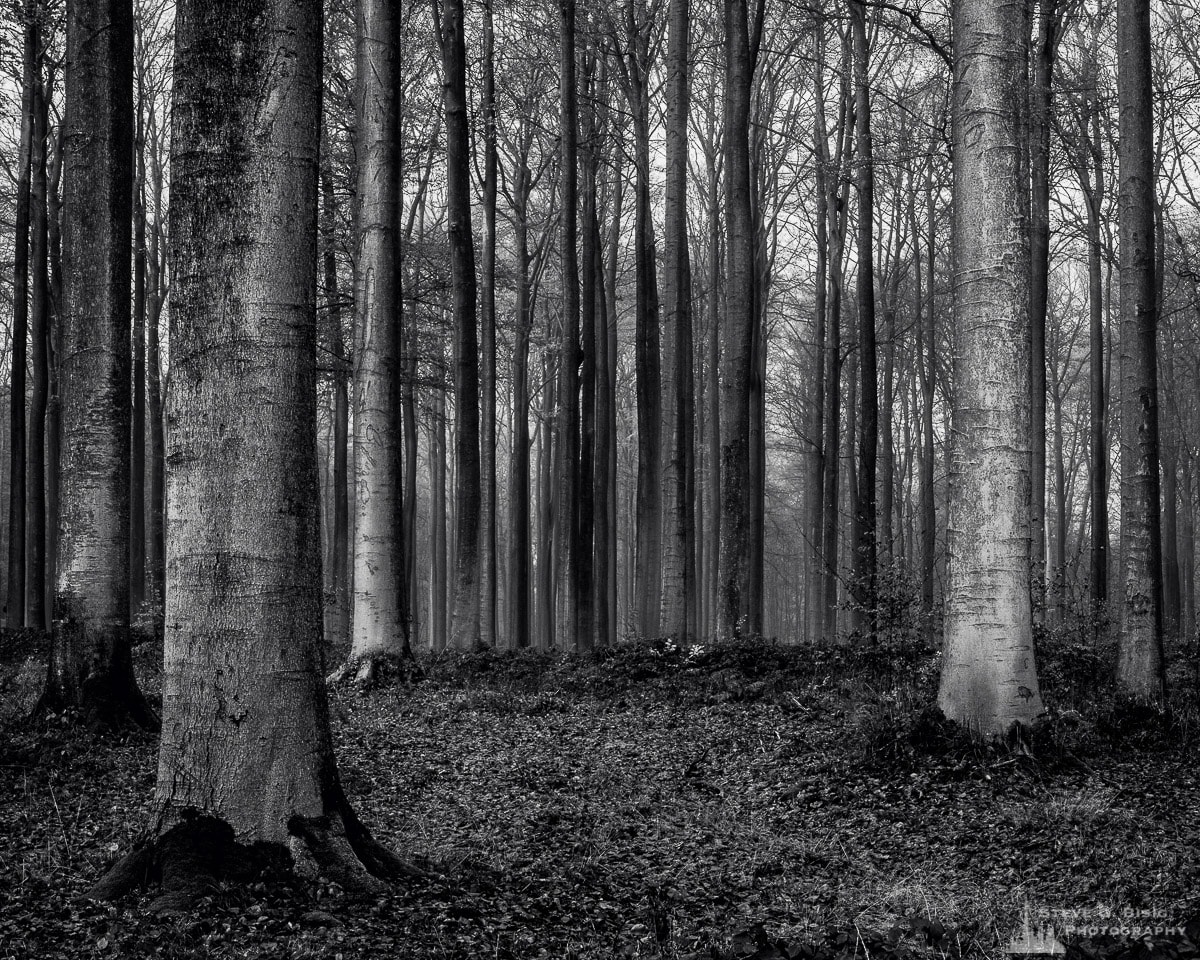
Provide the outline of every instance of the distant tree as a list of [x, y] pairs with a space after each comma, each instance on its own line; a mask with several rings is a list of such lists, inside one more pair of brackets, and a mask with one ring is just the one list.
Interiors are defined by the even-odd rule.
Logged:
[[335, 681], [353, 676], [359, 685], [370, 685], [381, 667], [409, 653], [405, 593], [403, 520], [401, 330], [398, 246], [400, 192], [398, 83], [399, 79], [400, 19], [391, 0], [360, 0], [356, 5], [357, 250], [355, 261], [354, 424], [354, 504], [352, 642], [348, 661], [332, 675]]

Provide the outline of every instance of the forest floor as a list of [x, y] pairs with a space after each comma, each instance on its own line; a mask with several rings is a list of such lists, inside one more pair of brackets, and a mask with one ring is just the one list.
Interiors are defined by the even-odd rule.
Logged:
[[[681, 958], [1004, 957], [1028, 910], [1035, 928], [1048, 924], [1073, 956], [1170, 958], [1200, 956], [1200, 798], [1193, 728], [1179, 716], [1149, 732], [1114, 712], [1060, 709], [1029, 743], [983, 749], [956, 735], [925, 706], [935, 679], [932, 658], [915, 659], [902, 670], [854, 661], [842, 650], [749, 645], [689, 654], [650, 645], [627, 649], [597, 663], [527, 655], [442, 658], [416, 684], [334, 698], [338, 758], [348, 794], [376, 835], [404, 854], [436, 862], [439, 878], [396, 887], [379, 899], [354, 899], [335, 886], [302, 880], [223, 888], [190, 917], [151, 917], [145, 898], [98, 904], [79, 896], [146, 825], [155, 774], [155, 744], [148, 735], [92, 740], [61, 718], [33, 731], [12, 723], [0, 733], [0, 958], [517, 958]], [[1071, 932], [1125, 924], [1126, 933]], [[1134, 927], [1186, 928], [1146, 934]]]

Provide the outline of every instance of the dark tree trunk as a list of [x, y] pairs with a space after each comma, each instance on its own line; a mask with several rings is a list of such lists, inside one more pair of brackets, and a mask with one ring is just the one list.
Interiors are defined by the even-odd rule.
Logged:
[[1119, 152], [1121, 368], [1121, 530], [1124, 594], [1121, 610], [1120, 646], [1117, 679], [1122, 692], [1139, 699], [1159, 703], [1165, 694], [1162, 603], [1159, 452], [1158, 448], [1157, 319], [1155, 288], [1155, 172], [1153, 95], [1150, 43], [1150, 9], [1148, 0], [1117, 0], [1118, 90], [1120, 114]]
[[48, 264], [48, 180], [47, 157], [48, 94], [42, 80], [43, 51], [39, 51], [35, 95], [31, 182], [31, 272], [30, 337], [32, 348], [32, 388], [30, 396], [26, 462], [27, 468], [27, 542], [26, 625], [42, 631], [48, 629], [46, 546], [47, 542], [46, 511], [46, 419], [49, 395], [50, 298]]
[[443, 63], [443, 100], [446, 117], [446, 150], [447, 228], [450, 250], [454, 338], [455, 457], [454, 500], [456, 526], [451, 644], [459, 651], [473, 650], [479, 645], [481, 480], [479, 422], [479, 352], [476, 313], [476, 287], [473, 234], [471, 220], [469, 123], [466, 101], [466, 70], [464, 0], [446, 0], [437, 20]]
[[873, 629], [877, 551], [876, 526], [876, 482], [879, 435], [878, 384], [875, 314], [873, 226], [874, 222], [874, 177], [870, 111], [869, 72], [869, 53], [866, 34], [866, 9], [862, 0], [850, 0], [855, 88], [856, 188], [858, 196], [856, 288], [857, 295], [859, 368], [858, 491], [852, 540], [854, 555], [851, 584], [854, 601], [851, 620], [853, 629], [869, 632]]
[[480, 524], [482, 532], [480, 579], [480, 643], [486, 647], [495, 647], [498, 641], [497, 616], [497, 514], [496, 425], [496, 220], [498, 171], [495, 82], [495, 43], [493, 17], [493, 0], [484, 0], [483, 46], [484, 201], [484, 232], [481, 269], [482, 288], [480, 323], [481, 395], [481, 434], [480, 443], [481, 499]]
[[6, 624], [10, 630], [25, 627], [26, 567], [27, 532], [26, 527], [26, 383], [29, 301], [31, 186], [34, 121], [38, 96], [40, 36], [38, 0], [24, 0], [23, 65], [21, 107], [21, 138], [18, 162], [13, 291], [12, 352], [10, 360], [10, 480], [8, 564]]

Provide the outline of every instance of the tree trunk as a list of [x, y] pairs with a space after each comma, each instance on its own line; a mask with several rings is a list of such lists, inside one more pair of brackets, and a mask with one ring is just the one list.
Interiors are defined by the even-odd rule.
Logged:
[[46, 418], [49, 396], [49, 376], [50, 298], [48, 267], [48, 188], [47, 151], [48, 95], [42, 80], [43, 52], [39, 50], [35, 94], [31, 182], [31, 269], [30, 338], [32, 346], [32, 388], [30, 396], [26, 462], [27, 466], [27, 542], [26, 625], [39, 630], [49, 629], [46, 595], [47, 576], [46, 559], [47, 534], [46, 517]]
[[40, 25], [38, 0], [25, 0], [21, 108], [21, 137], [18, 163], [13, 286], [12, 354], [10, 360], [10, 479], [8, 563], [6, 625], [10, 630], [25, 627], [26, 567], [26, 382], [29, 300], [31, 185], [34, 126], [39, 78]]
[[402, 345], [399, 276], [399, 224], [400, 202], [398, 73], [400, 45], [400, 17], [389, 0], [360, 0], [356, 5], [356, 45], [357, 229], [355, 267], [354, 390], [353, 403], [354, 529], [351, 649], [347, 662], [332, 675], [331, 682], [352, 677], [359, 685], [371, 686], [378, 671], [406, 655], [408, 648], [403, 528]]
[[509, 585], [507, 646], [511, 649], [523, 649], [531, 644], [530, 573], [531, 569], [530, 512], [530, 452], [528, 367], [532, 316], [528, 212], [529, 170], [525, 158], [516, 163], [514, 194], [516, 201], [514, 232], [516, 245], [517, 299], [513, 351], [511, 364], [513, 424], [509, 486]]
[[955, 66], [953, 129], [955, 169], [955, 322], [953, 429], [949, 535], [950, 569], [946, 603], [944, 660], [938, 702], [946, 716], [982, 735], [1002, 735], [1015, 724], [1029, 724], [1042, 710], [1033, 652], [1029, 541], [1030, 479], [1029, 341], [1029, 186], [1022, 138], [1027, 135], [1028, 81], [1028, 36], [1024, 4], [995, 5], [985, 0], [962, 0], [954, 12]]
[[934, 487], [935, 447], [933, 413], [934, 409], [937, 357], [936, 324], [936, 260], [937, 238], [936, 211], [933, 184], [933, 157], [927, 162], [925, 185], [927, 228], [924, 319], [924, 349], [921, 359], [921, 406], [923, 453], [921, 462], [922, 574], [922, 608], [929, 621], [929, 634], [933, 637], [934, 584], [936, 569], [936, 509]]
[[473, 650], [479, 646], [480, 599], [480, 528], [482, 500], [479, 431], [479, 364], [476, 313], [476, 283], [470, 201], [469, 123], [466, 102], [466, 65], [463, 0], [445, 0], [438, 26], [443, 62], [443, 100], [446, 118], [446, 148], [447, 232], [449, 236], [454, 337], [455, 463], [454, 490], [456, 530], [454, 558], [453, 614], [451, 643], [457, 651]]
[[581, 642], [577, 618], [579, 613], [578, 568], [581, 559], [577, 534], [579, 519], [578, 489], [580, 436], [579, 370], [580, 358], [580, 280], [578, 258], [578, 108], [575, 36], [576, 0], [559, 0], [560, 24], [560, 224], [562, 285], [563, 297], [559, 351], [555, 446], [554, 546], [556, 586], [555, 647], [567, 651]]
[[862, 632], [871, 632], [874, 627], [874, 616], [877, 551], [876, 528], [876, 483], [879, 431], [877, 351], [876, 347], [873, 230], [874, 218], [874, 180], [869, 91], [869, 53], [866, 35], [866, 10], [862, 0], [850, 0], [855, 88], [856, 187], [858, 199], [856, 288], [859, 329], [860, 413], [858, 457], [858, 494], [854, 522], [852, 578], [852, 628]]
[[1154, 122], [1150, 43], [1150, 12], [1148, 0], [1117, 0], [1118, 90], [1120, 113], [1119, 160], [1121, 364], [1121, 531], [1124, 589], [1117, 674], [1118, 685], [1125, 694], [1141, 700], [1158, 703], [1165, 695], [1163, 640], [1157, 374], [1157, 315], [1155, 299], [1154, 211], [1155, 207]]
[[752, 558], [751, 503], [750, 395], [755, 359], [754, 341], [756, 322], [754, 310], [755, 267], [749, 144], [749, 122], [753, 67], [746, 0], [724, 0], [725, 53], [725, 125], [724, 132], [725, 196], [727, 231], [725, 308], [722, 332], [720, 430], [721, 503], [717, 634], [724, 639], [746, 636], [757, 619], [750, 607]]
[[1049, 256], [1049, 187], [1051, 86], [1058, 27], [1057, 0], [1039, 0], [1030, 97], [1029, 136], [1031, 191], [1030, 243], [1031, 445], [1031, 571], [1035, 620], [1043, 616], [1046, 606], [1046, 463], [1047, 451], [1046, 428], [1046, 332]]
[[146, 516], [146, 345], [145, 331], [147, 312], [146, 294], [147, 272], [145, 188], [145, 143], [142, 77], [139, 71], [136, 90], [134, 159], [135, 169], [133, 192], [133, 241], [134, 277], [132, 318], [133, 386], [130, 480], [130, 604], [132, 617], [137, 617], [145, 600]]
[[[163, 736], [160, 749], [155, 828], [166, 862], [162, 875], [183, 881], [160, 898], [159, 907], [189, 909], [214, 877], [195, 874], [197, 862], [232, 868], [237, 841], [285, 846], [296, 860], [350, 889], [375, 890], [404, 866], [369, 836], [344, 797], [334, 760], [322, 666], [316, 415], [316, 210], [321, 61], [320, 6], [310, 0], [269, 0], [214, 9], [185, 0], [178, 5], [174, 104], [172, 205], [173, 323], [167, 597]], [[135, 879], [119, 866], [92, 893], [112, 896]]]
[[326, 326], [332, 371], [331, 378], [333, 395], [332, 416], [333, 470], [332, 483], [333, 518], [330, 553], [332, 601], [325, 612], [325, 640], [329, 648], [341, 650], [349, 637], [352, 586], [349, 571], [349, 363], [346, 354], [335, 249], [336, 241], [335, 202], [331, 172], [323, 166], [321, 174], [322, 210], [322, 261], [326, 299]]
[[155, 718], [136, 687], [130, 658], [129, 558], [131, 366], [130, 271], [133, 165], [133, 15], [130, 0], [96, 0], [72, 4], [68, 10], [64, 176], [64, 294], [60, 380], [62, 396], [61, 527], [55, 597], [55, 631], [43, 706], [76, 706], [93, 724], [117, 724], [129, 719], [149, 726]]
[[480, 643], [486, 647], [496, 647], [498, 640], [497, 617], [497, 557], [496, 382], [496, 223], [498, 168], [496, 118], [493, 0], [484, 0], [483, 53], [484, 193], [484, 232], [482, 256], [482, 287], [480, 326], [481, 392], [481, 441], [480, 445], [481, 499], [480, 524], [482, 532], [480, 579]]
[[662, 367], [663, 421], [667, 428], [662, 464], [663, 513], [665, 521], [662, 568], [662, 602], [658, 634], [688, 644], [696, 633], [695, 595], [696, 579], [694, 543], [695, 529], [693, 454], [694, 413], [693, 408], [691, 288], [688, 240], [687, 199], [689, 116], [689, 0], [671, 0], [668, 17], [670, 33], [667, 60], [666, 171], [663, 280], [664, 300]]
[[660, 324], [651, 193], [651, 133], [649, 19], [636, 16], [636, 0], [629, 0], [626, 17], [629, 46], [626, 89], [634, 130], [635, 190], [635, 356], [638, 453], [636, 507], [636, 551], [632, 602], [634, 633], [643, 638], [658, 634], [661, 601], [662, 522], [661, 433], [663, 420], [659, 334]]

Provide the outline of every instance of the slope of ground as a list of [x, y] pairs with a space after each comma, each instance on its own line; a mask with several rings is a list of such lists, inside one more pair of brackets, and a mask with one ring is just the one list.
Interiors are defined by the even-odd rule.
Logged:
[[[843, 675], [810, 662], [795, 670], [769, 652], [703, 661], [654, 651], [597, 667], [539, 659], [488, 658], [439, 664], [421, 684], [334, 700], [339, 756], [347, 791], [375, 833], [405, 854], [432, 860], [441, 876], [365, 902], [308, 881], [219, 889], [190, 917], [151, 917], [144, 898], [110, 905], [81, 901], [79, 895], [147, 821], [156, 753], [149, 738], [88, 742], [64, 722], [36, 732], [11, 731], [0, 752], [0, 958], [113, 957], [463, 958], [774, 957], [1001, 957], [1029, 910], [1035, 926], [1048, 922], [1078, 956], [1193, 957], [1200, 888], [1200, 797], [1192, 752], [1179, 742], [1109, 747], [1085, 758], [1031, 759], [1019, 750], [979, 750], [957, 743], [908, 699], [921, 691]], [[1105, 927], [1126, 924], [1127, 936], [1067, 935], [1067, 925]], [[1188, 927], [1144, 935], [1140, 927]]]

